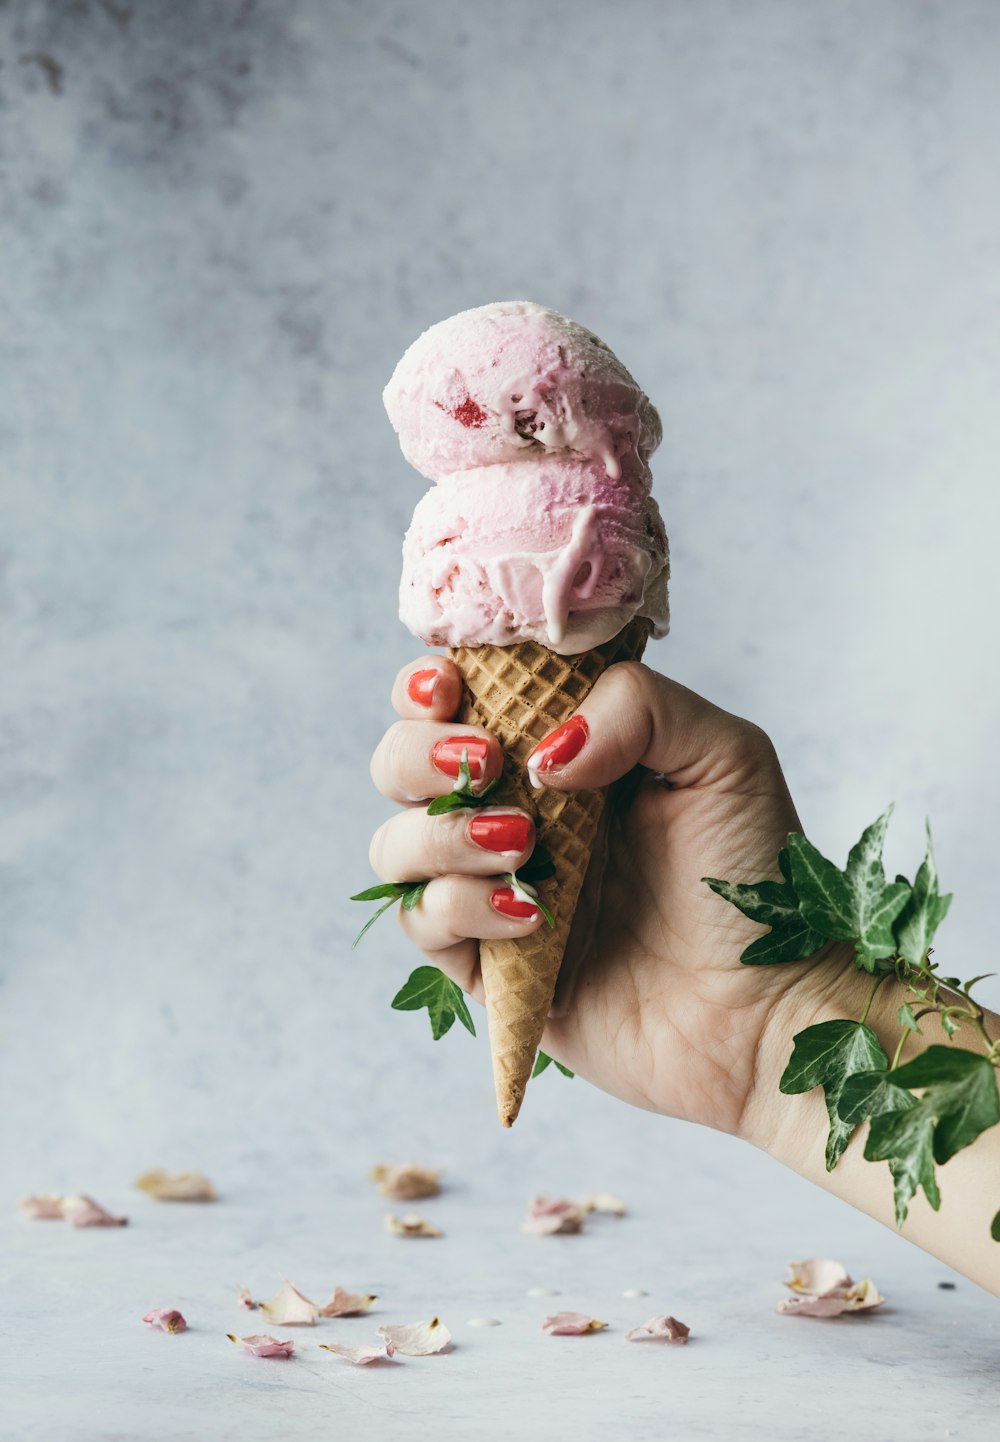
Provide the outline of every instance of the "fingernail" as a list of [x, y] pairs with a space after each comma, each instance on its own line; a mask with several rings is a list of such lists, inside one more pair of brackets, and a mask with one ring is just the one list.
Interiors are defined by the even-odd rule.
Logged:
[[467, 758], [470, 774], [474, 780], [481, 780], [485, 773], [485, 766], [489, 751], [489, 743], [484, 739], [471, 736], [456, 736], [442, 739], [434, 745], [431, 755], [433, 764], [439, 771], [453, 779], [458, 779], [463, 753], [467, 753]]
[[545, 773], [568, 764], [580, 753], [589, 738], [589, 729], [586, 719], [577, 713], [543, 740], [528, 758], [526, 764], [533, 785], [538, 786], [537, 773]]
[[469, 822], [466, 830], [470, 840], [478, 846], [489, 851], [507, 856], [518, 855], [526, 849], [532, 826], [531, 820], [526, 816], [516, 813], [491, 813], [475, 816]]
[[534, 920], [539, 914], [539, 909], [533, 904], [516, 895], [512, 888], [497, 888], [492, 892], [490, 900], [494, 910], [507, 917], [519, 920]]
[[436, 668], [415, 671], [410, 677], [406, 687], [409, 698], [415, 703], [422, 706], [428, 707], [433, 704], [434, 692], [441, 674]]

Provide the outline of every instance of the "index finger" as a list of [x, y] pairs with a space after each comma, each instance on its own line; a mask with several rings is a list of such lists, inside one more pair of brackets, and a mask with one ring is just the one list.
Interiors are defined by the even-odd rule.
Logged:
[[457, 715], [461, 703], [462, 685], [460, 674], [452, 661], [446, 656], [430, 653], [404, 667], [397, 676], [392, 689], [392, 705], [401, 718], [408, 720], [416, 719], [449, 720]]

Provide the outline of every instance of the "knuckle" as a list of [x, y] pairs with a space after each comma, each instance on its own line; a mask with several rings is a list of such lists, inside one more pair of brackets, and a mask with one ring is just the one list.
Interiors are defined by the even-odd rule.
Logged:
[[399, 772], [401, 753], [408, 735], [406, 722], [397, 720], [384, 734], [371, 759], [370, 768], [372, 778], [378, 788], [384, 790], [386, 786], [395, 786]]
[[389, 879], [385, 876], [384, 867], [385, 844], [386, 832], [391, 822], [385, 822], [376, 830], [371, 839], [369, 849], [369, 863], [372, 870], [383, 880]]

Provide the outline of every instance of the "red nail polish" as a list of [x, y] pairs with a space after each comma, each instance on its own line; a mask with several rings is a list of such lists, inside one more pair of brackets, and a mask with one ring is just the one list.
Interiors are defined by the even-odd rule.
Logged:
[[519, 920], [530, 920], [535, 918], [539, 913], [537, 906], [530, 902], [522, 899], [510, 888], [496, 888], [491, 895], [491, 904], [495, 910], [507, 917]]
[[412, 673], [407, 683], [407, 694], [414, 703], [427, 707], [433, 703], [434, 692], [441, 674], [436, 668], [432, 668]]
[[529, 756], [527, 764], [533, 771], [544, 772], [566, 765], [580, 753], [589, 738], [589, 729], [586, 719], [578, 713], [551, 733]]
[[468, 766], [473, 780], [481, 780], [485, 773], [485, 766], [489, 751], [489, 743], [484, 739], [471, 736], [456, 736], [442, 739], [434, 745], [431, 755], [433, 765], [442, 773], [454, 779], [458, 779], [463, 752], [467, 752]]
[[512, 813], [489, 813], [475, 816], [468, 822], [467, 835], [476, 845], [491, 852], [512, 855], [524, 851], [527, 846], [532, 824], [528, 816]]

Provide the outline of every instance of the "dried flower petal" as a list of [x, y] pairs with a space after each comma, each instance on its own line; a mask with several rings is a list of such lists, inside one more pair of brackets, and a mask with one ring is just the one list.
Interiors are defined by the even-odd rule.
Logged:
[[567, 1200], [536, 1197], [529, 1202], [528, 1211], [522, 1224], [522, 1230], [533, 1235], [575, 1234], [582, 1230], [585, 1214], [578, 1204]]
[[608, 1324], [578, 1312], [561, 1312], [545, 1318], [541, 1330], [548, 1335], [581, 1335], [607, 1328]]
[[425, 1237], [438, 1238], [443, 1236], [442, 1232], [430, 1223], [414, 1214], [409, 1214], [399, 1219], [391, 1214], [385, 1217], [385, 1226], [387, 1230], [397, 1235], [412, 1237]]
[[114, 1216], [88, 1196], [76, 1195], [63, 1198], [62, 1205], [63, 1216], [72, 1227], [108, 1226], [122, 1226], [127, 1224], [127, 1218]]
[[247, 1310], [254, 1310], [258, 1308], [259, 1304], [253, 1299], [249, 1289], [244, 1286], [240, 1290], [237, 1301], [238, 1305]]
[[626, 1215], [626, 1207], [624, 1201], [615, 1195], [608, 1192], [600, 1192], [590, 1194], [579, 1202], [579, 1209], [585, 1214], [593, 1212], [612, 1214], [620, 1217]]
[[276, 1294], [269, 1301], [260, 1303], [259, 1307], [273, 1325], [314, 1325], [319, 1314], [319, 1307], [307, 1298], [286, 1280]]
[[790, 1262], [789, 1267], [793, 1276], [784, 1284], [797, 1293], [813, 1296], [823, 1296], [844, 1285], [852, 1285], [849, 1275], [839, 1262], [828, 1259], [810, 1259]]
[[662, 1315], [652, 1318], [640, 1326], [635, 1327], [626, 1332], [625, 1341], [638, 1341], [652, 1339], [663, 1340], [669, 1343], [687, 1343], [690, 1331], [688, 1326], [671, 1316]]
[[179, 1333], [187, 1330], [187, 1324], [180, 1311], [173, 1309], [158, 1308], [152, 1310], [143, 1316], [142, 1321], [169, 1333]]
[[135, 1187], [159, 1200], [170, 1201], [198, 1202], [215, 1201], [218, 1196], [211, 1181], [197, 1171], [170, 1173], [164, 1169], [156, 1168], [142, 1174], [134, 1183]]
[[227, 1334], [230, 1341], [241, 1344], [251, 1355], [267, 1358], [290, 1358], [294, 1352], [294, 1342], [290, 1340], [280, 1340], [265, 1334], [255, 1334], [244, 1336], [240, 1336], [233, 1334]]
[[388, 1360], [392, 1357], [395, 1349], [390, 1342], [386, 1341], [380, 1346], [351, 1346], [339, 1344], [320, 1343], [319, 1347], [345, 1359], [355, 1365], [363, 1365]]
[[440, 1352], [451, 1343], [451, 1334], [437, 1316], [430, 1321], [415, 1324], [380, 1326], [377, 1330], [378, 1335], [383, 1338], [388, 1346], [403, 1355], [418, 1356], [435, 1354]]
[[353, 1294], [338, 1286], [334, 1290], [329, 1300], [319, 1311], [319, 1315], [324, 1317], [353, 1316], [361, 1315], [369, 1311], [378, 1297], [373, 1294]]
[[833, 1318], [844, 1313], [870, 1310], [883, 1304], [884, 1299], [869, 1277], [858, 1283], [854, 1283], [841, 1264], [826, 1258], [789, 1263], [793, 1278], [785, 1284], [799, 1295], [783, 1299], [777, 1304], [777, 1311], [782, 1314]]
[[397, 1200], [416, 1200], [437, 1196], [440, 1191], [440, 1170], [427, 1168], [411, 1162], [398, 1164], [380, 1164], [373, 1168], [371, 1178], [378, 1184], [380, 1192]]
[[63, 1219], [63, 1197], [59, 1194], [38, 1194], [25, 1197], [20, 1204], [20, 1210], [33, 1219]]

